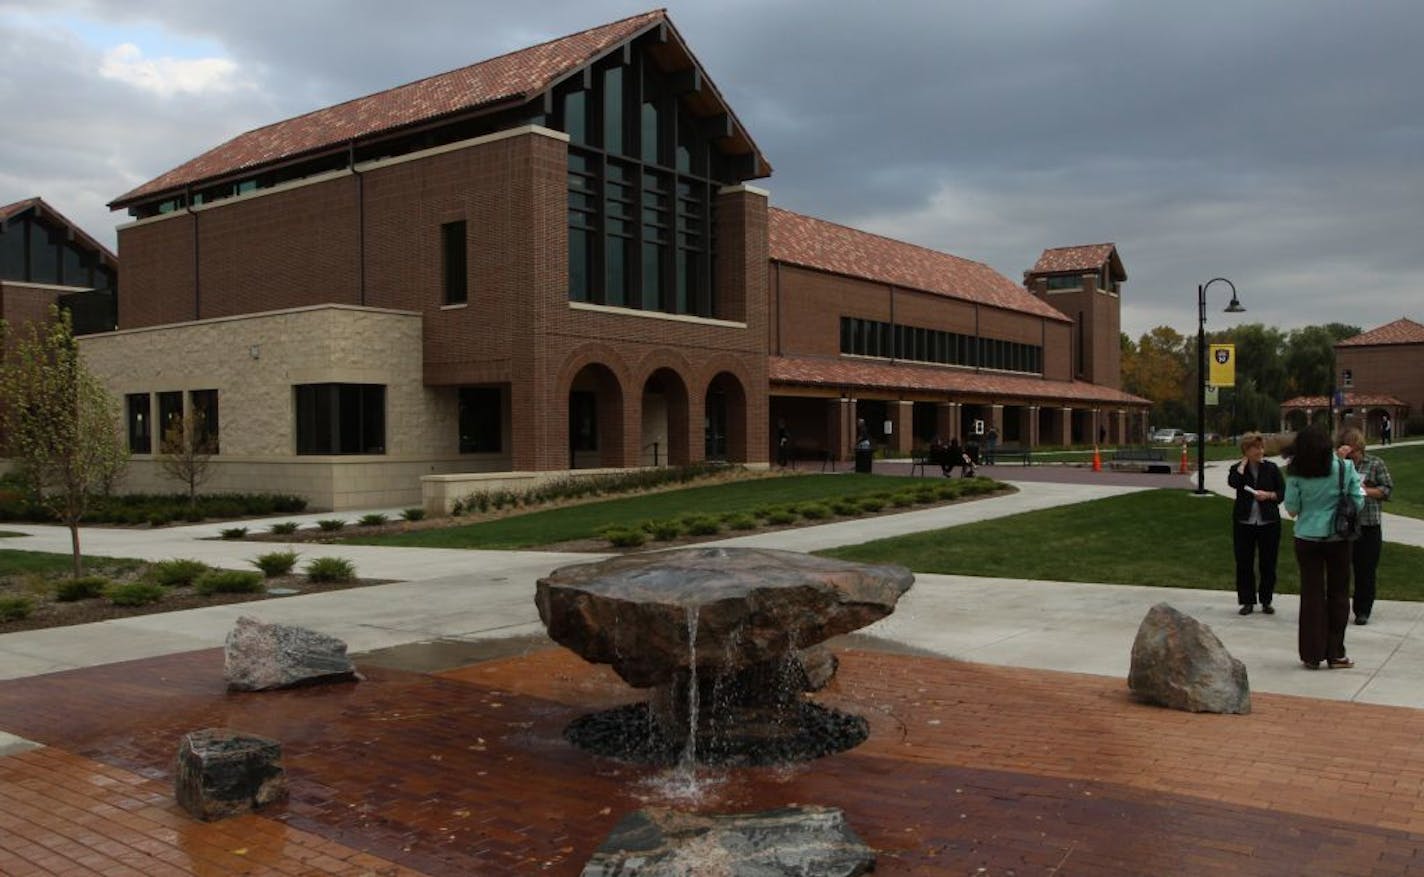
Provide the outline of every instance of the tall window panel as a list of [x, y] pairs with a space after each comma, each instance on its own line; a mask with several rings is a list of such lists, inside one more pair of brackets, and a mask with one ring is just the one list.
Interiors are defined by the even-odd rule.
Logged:
[[460, 387], [458, 398], [459, 453], [500, 453], [503, 449], [503, 412], [502, 393], [498, 387]]
[[125, 398], [127, 428], [130, 454], [152, 454], [152, 433], [151, 398], [146, 392], [140, 394], [128, 394]]
[[197, 433], [195, 445], [210, 454], [219, 454], [219, 441], [220, 419], [218, 391], [214, 389], [189, 391], [189, 403]]
[[441, 227], [441, 243], [442, 277], [444, 303], [448, 305], [466, 303], [468, 298], [467, 229], [466, 220], [444, 223]]
[[184, 414], [183, 405], [183, 394], [180, 390], [157, 393], [158, 415], [156, 427], [160, 444], [167, 440], [169, 431], [176, 428], [181, 429]]

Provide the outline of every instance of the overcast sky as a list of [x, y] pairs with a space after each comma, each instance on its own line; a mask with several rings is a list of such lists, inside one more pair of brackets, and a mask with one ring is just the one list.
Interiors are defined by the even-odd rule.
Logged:
[[[1113, 241], [1130, 276], [1123, 295], [1123, 327], [1135, 337], [1157, 324], [1196, 331], [1196, 286], [1218, 275], [1232, 279], [1248, 312], [1237, 319], [1220, 313], [1230, 295], [1222, 283], [1209, 289], [1208, 328], [1224, 328], [1234, 319], [1291, 327], [1335, 321], [1371, 328], [1405, 315], [1424, 322], [1424, 49], [1424, 4], [1411, 0], [1198, 0], [1194, 3], [1091, 0], [719, 0], [670, 2], [671, 18], [776, 170], [766, 181], [776, 205], [983, 261], [1017, 281], [1045, 247]], [[593, 0], [418, 0], [401, 4], [347, 0], [144, 0], [0, 0], [0, 119], [0, 205], [38, 194], [110, 247], [124, 215], [108, 213], [107, 201], [245, 130], [646, 10], [649, 4]]]

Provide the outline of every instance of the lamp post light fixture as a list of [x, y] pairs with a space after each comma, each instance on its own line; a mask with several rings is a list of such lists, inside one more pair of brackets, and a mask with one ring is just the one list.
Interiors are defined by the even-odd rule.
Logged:
[[1197, 350], [1198, 380], [1197, 431], [1197, 483], [1194, 493], [1198, 495], [1206, 495], [1204, 470], [1205, 466], [1205, 393], [1207, 375], [1205, 334], [1206, 312], [1205, 293], [1207, 288], [1217, 282], [1225, 283], [1231, 290], [1231, 299], [1224, 313], [1241, 313], [1246, 310], [1240, 303], [1233, 282], [1223, 277], [1216, 277], [1198, 287], [1199, 326]]

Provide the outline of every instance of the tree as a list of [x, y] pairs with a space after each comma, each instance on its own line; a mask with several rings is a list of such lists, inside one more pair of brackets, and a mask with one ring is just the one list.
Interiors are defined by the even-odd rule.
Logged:
[[164, 474], [185, 484], [188, 490], [190, 508], [196, 507], [197, 488], [209, 479], [212, 473], [211, 467], [214, 450], [212, 438], [207, 431], [205, 418], [202, 411], [193, 409], [180, 419], [175, 419], [164, 430], [160, 446], [159, 464]]
[[[1195, 395], [1188, 397], [1189, 377], [1195, 370], [1191, 363], [1194, 351], [1189, 357], [1187, 339], [1170, 327], [1160, 326], [1141, 336], [1134, 352], [1122, 361], [1124, 390], [1154, 401], [1153, 419], [1159, 425], [1172, 421], [1183, 422], [1189, 410], [1195, 411]], [[1192, 339], [1192, 352], [1196, 348]]]
[[114, 481], [128, 463], [128, 450], [124, 441], [118, 403], [83, 363], [68, 312], [51, 305], [48, 321], [27, 324], [6, 347], [6, 356], [0, 364], [0, 404], [3, 408], [4, 439], [10, 456], [15, 459], [37, 498], [70, 529], [74, 576], [82, 575], [79, 526], [92, 495]]
[[1290, 395], [1327, 395], [1336, 387], [1334, 345], [1338, 342], [1359, 333], [1359, 328], [1336, 323], [1321, 326], [1309, 326], [1292, 331], [1287, 338], [1284, 359], [1287, 374], [1286, 393]]

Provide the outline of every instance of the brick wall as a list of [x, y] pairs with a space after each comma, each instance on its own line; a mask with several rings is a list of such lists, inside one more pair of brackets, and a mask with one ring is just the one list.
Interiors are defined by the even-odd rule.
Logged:
[[1351, 370], [1353, 386], [1348, 391], [1360, 394], [1391, 395], [1410, 406], [1410, 414], [1424, 413], [1424, 344], [1404, 344], [1364, 347], [1336, 347], [1336, 361], [1337, 378], [1347, 369]]

